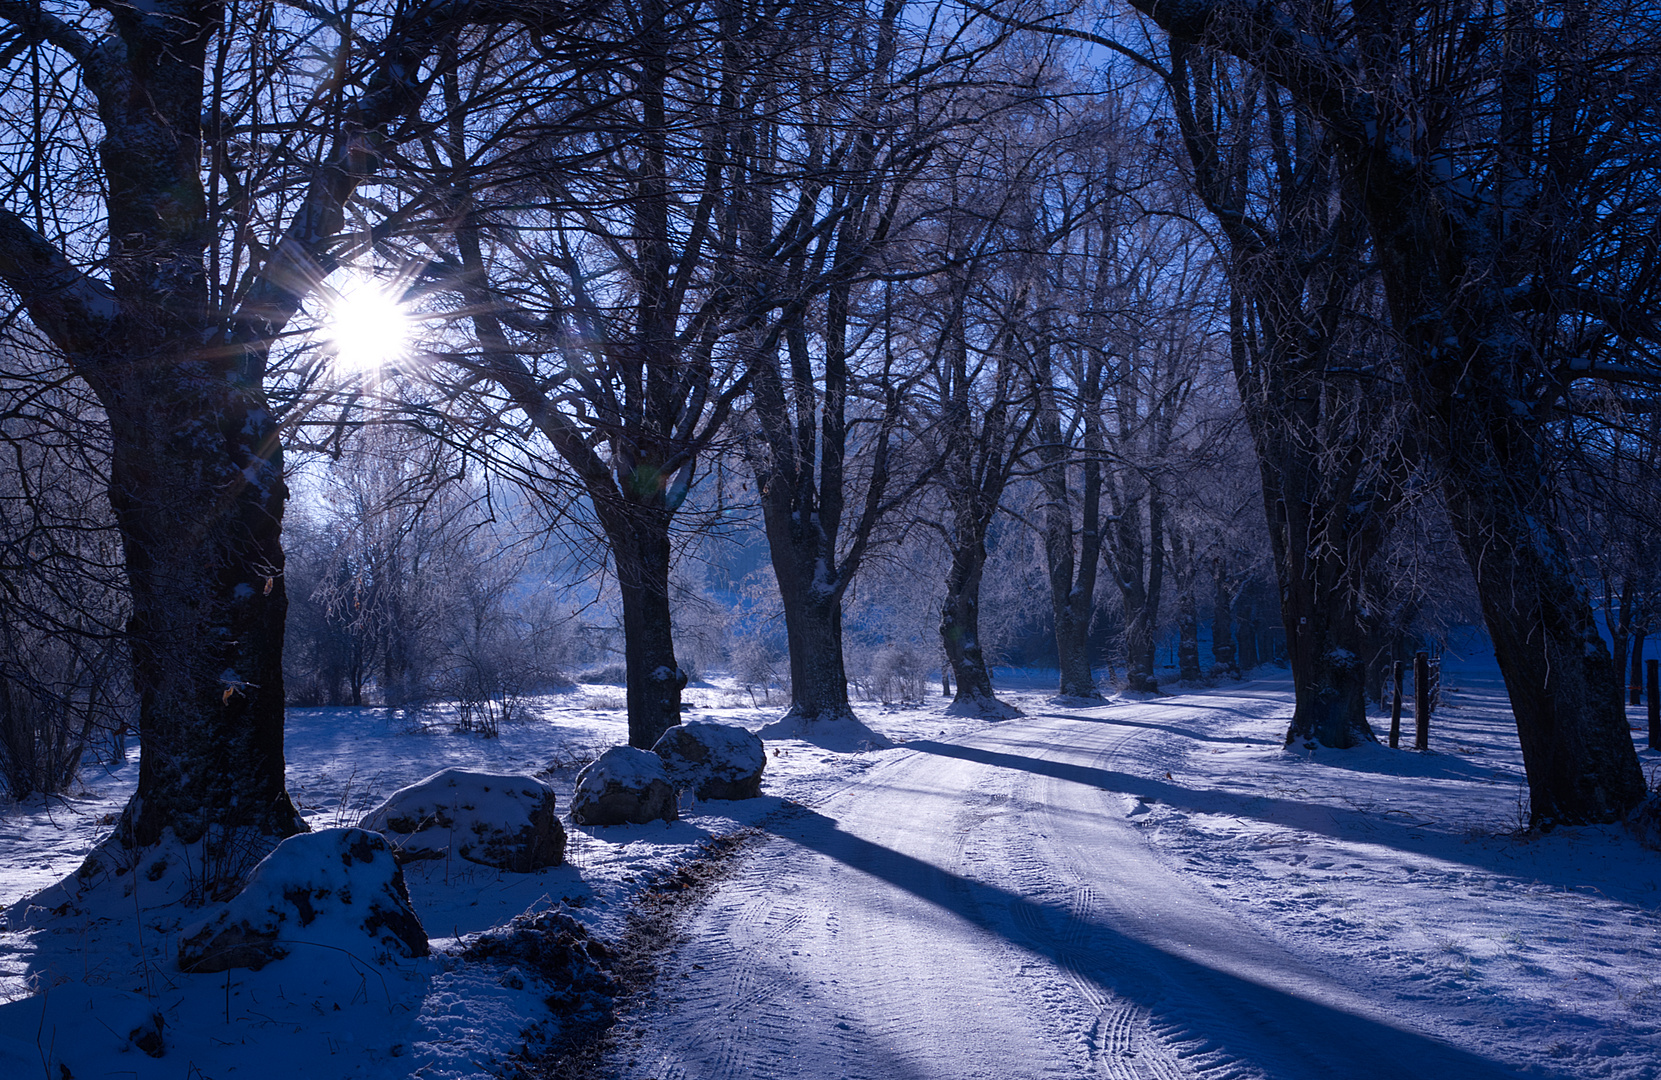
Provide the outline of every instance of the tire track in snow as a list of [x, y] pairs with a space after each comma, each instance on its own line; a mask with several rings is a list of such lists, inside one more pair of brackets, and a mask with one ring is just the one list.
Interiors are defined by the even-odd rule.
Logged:
[[[1100, 906], [1099, 894], [1068, 859], [1058, 858], [1050, 839], [1062, 826], [1028, 790], [1023, 803], [1031, 807], [1029, 819], [1038, 818], [1045, 827], [1013, 833], [1003, 838], [1006, 859], [1011, 871], [1008, 888], [1018, 896], [1055, 898], [1053, 905], [1011, 904], [1012, 921], [1021, 940], [1049, 952], [1071, 993], [1058, 1003], [1067, 1014], [1058, 1021], [1067, 1026], [1086, 1024], [1077, 1034], [1095, 1074], [1114, 1080], [1175, 1080], [1187, 1075], [1150, 1021], [1153, 1013], [1105, 988], [1098, 973], [1104, 959], [1094, 937], [1093, 922]], [[1025, 774], [1029, 786], [1037, 786], [1031, 773]], [[1013, 775], [1024, 775], [1017, 770], [1005, 770]]]
[[[1019, 730], [991, 732], [938, 752], [1031, 775], [1040, 810], [1030, 834], [1036, 860], [1055, 881], [1088, 881], [1101, 898], [1101, 914], [1093, 919], [1085, 976], [1120, 991], [1149, 1010], [1145, 1029], [1157, 1054], [1138, 1053], [1130, 1075], [1268, 1075], [1276, 1078], [1401, 1076], [1403, 1058], [1414, 1058], [1413, 1073], [1419, 1077], [1515, 1075], [1504, 1067], [1430, 1039], [1242, 924], [1191, 884], [1162, 866], [1129, 820], [1138, 802], [1156, 798], [1182, 800], [1181, 785], [1160, 781], [1183, 711], [1168, 704], [1135, 717], [1116, 711], [1093, 718], [1043, 717]], [[1079, 971], [1075, 952], [1057, 958], [1062, 967]], [[1131, 724], [1102, 723], [1123, 716]]]
[[[691, 939], [667, 968], [676, 992], [640, 1017], [610, 1072], [626, 1080], [824, 1077], [949, 1080], [1098, 1076], [1118, 1080], [1238, 1077], [1310, 1080], [1398, 1077], [1406, 1060], [1419, 1080], [1503, 1075], [1492, 1063], [1434, 1041], [1250, 929], [1156, 858], [1131, 820], [1139, 800], [1183, 798], [1181, 784], [1159, 778], [1184, 721], [1180, 710], [1133, 704], [1076, 716], [1042, 715], [999, 724], [956, 742], [916, 741], [831, 797], [775, 821], [774, 833], [690, 928]], [[1246, 699], [1245, 709], [1273, 707], [1272, 701]]]

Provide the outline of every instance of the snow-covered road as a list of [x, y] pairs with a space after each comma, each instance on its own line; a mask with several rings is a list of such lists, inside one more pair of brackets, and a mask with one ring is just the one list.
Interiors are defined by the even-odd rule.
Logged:
[[1195, 744], [1238, 741], [1215, 735], [1214, 716], [1284, 708], [1285, 696], [1239, 690], [1155, 703], [1129, 703], [1015, 719], [958, 740], [914, 740], [817, 805], [786, 810], [769, 820], [772, 835], [693, 921], [688, 943], [666, 962], [655, 998], [618, 1047], [609, 1072], [635, 1080], [798, 1077], [939, 1078], [1262, 1076], [1278, 1080], [1517, 1075], [1500, 1064], [1452, 1046], [1419, 1028], [1407, 1008], [1369, 999], [1336, 960], [1294, 953], [1248, 924], [1202, 882], [1163, 863], [1138, 825], [1161, 803], [1191, 804], [1197, 793], [1168, 778]]

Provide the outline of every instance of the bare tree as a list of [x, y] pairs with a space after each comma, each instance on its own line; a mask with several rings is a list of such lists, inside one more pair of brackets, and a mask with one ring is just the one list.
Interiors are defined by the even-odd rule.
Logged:
[[955, 693], [953, 712], [1004, 718], [1020, 712], [995, 697], [980, 623], [989, 534], [1011, 481], [1021, 472], [1037, 415], [1033, 382], [1020, 334], [1033, 294], [1023, 268], [1030, 256], [1009, 226], [1012, 206], [1017, 219], [1040, 170], [1047, 166], [1053, 151], [1044, 117], [1054, 105], [1049, 94], [1029, 76], [1028, 86], [980, 94], [974, 108], [987, 117], [941, 151], [950, 163], [945, 176], [913, 193], [922, 213], [905, 238], [918, 263], [941, 268], [909, 285], [904, 322], [913, 349], [928, 358], [911, 412], [931, 462], [930, 473], [946, 505], [923, 520], [941, 533], [949, 558], [937, 629]]
[[[1183, 508], [1175, 505], [1183, 476], [1199, 465], [1203, 440], [1194, 429], [1198, 391], [1219, 360], [1213, 342], [1216, 311], [1207, 300], [1215, 281], [1215, 264], [1202, 240], [1173, 210], [1172, 191], [1152, 187], [1144, 197], [1150, 212], [1143, 220], [1122, 228], [1112, 252], [1118, 285], [1106, 339], [1096, 344], [1111, 356], [1110, 397], [1104, 431], [1104, 480], [1110, 525], [1104, 533], [1105, 562], [1119, 593], [1124, 621], [1128, 690], [1156, 693], [1155, 656], [1167, 570], [1183, 541], [1176, 516]], [[1186, 585], [1194, 580], [1190, 551], [1180, 561]], [[1178, 594], [1192, 600], [1191, 587]]]
[[935, 474], [949, 506], [939, 523], [950, 553], [938, 630], [956, 690], [952, 710], [965, 714], [1005, 717], [1019, 712], [996, 699], [980, 630], [981, 586], [987, 559], [987, 538], [1007, 486], [1018, 470], [1036, 417], [1031, 376], [1020, 354], [1012, 324], [1023, 313], [1024, 298], [998, 296], [998, 286], [1009, 279], [987, 268], [996, 256], [980, 250], [975, 233], [988, 230], [973, 229], [946, 258], [953, 268], [944, 274], [944, 296], [931, 296], [941, 320], [929, 382], [931, 427], [939, 458]]
[[1383, 597], [1368, 597], [1369, 573], [1384, 542], [1413, 464], [1403, 420], [1396, 343], [1380, 330], [1376, 283], [1366, 271], [1367, 233], [1359, 209], [1343, 182], [1328, 133], [1278, 87], [1224, 57], [1173, 40], [1169, 82], [1196, 189], [1216, 222], [1229, 254], [1230, 338], [1235, 377], [1257, 451], [1297, 701], [1286, 739], [1311, 739], [1336, 748], [1374, 739], [1366, 718], [1367, 620], [1364, 613], [1381, 606]]
[[[350, 249], [342, 234], [355, 191], [420, 120], [438, 50], [465, 25], [533, 18], [545, 32], [568, 18], [567, 9], [460, 0], [340, 7], [168, 0], [143, 6], [5, 1], [0, 16], [15, 34], [7, 64], [27, 53], [42, 60], [42, 80], [9, 82], [8, 143], [37, 148], [3, 162], [11, 206], [0, 210], [0, 277], [32, 324], [94, 392], [108, 419], [112, 454], [108, 489], [123, 546], [133, 605], [129, 627], [144, 753], [137, 791], [117, 828], [116, 846], [152, 846], [170, 829], [184, 843], [206, 842], [225, 879], [199, 881], [198, 892], [220, 890], [273, 841], [305, 827], [284, 789], [282, 643], [286, 600], [280, 530], [286, 496], [280, 430], [265, 389], [271, 349], [309, 295]], [[333, 67], [307, 72], [298, 60], [313, 50], [337, 58]]]
[[931, 272], [899, 256], [890, 239], [902, 232], [908, 191], [928, 170], [944, 131], [964, 121], [950, 94], [935, 87], [965, 77], [996, 39], [980, 39], [972, 22], [941, 42], [915, 35], [904, 4], [885, 0], [878, 13], [848, 22], [839, 33], [817, 40], [812, 97], [801, 102], [799, 126], [778, 145], [796, 154], [792, 170], [801, 179], [786, 202], [799, 208], [777, 226], [768, 207], [755, 207], [751, 246], [772, 234], [789, 240], [769, 286], [788, 301], [766, 334], [758, 334], [748, 355], [751, 422], [744, 449], [754, 473], [786, 624], [791, 664], [792, 716], [805, 721], [851, 716], [842, 638], [842, 602], [885, 514], [919, 488], [920, 475], [895, 481], [896, 442], [903, 433], [905, 388], [916, 375], [894, 334], [894, 280]]
[[1090, 657], [1090, 636], [1097, 609], [1096, 581], [1104, 559], [1108, 403], [1115, 374], [1113, 352], [1116, 305], [1123, 283], [1118, 255], [1122, 229], [1135, 215], [1123, 198], [1125, 176], [1115, 143], [1124, 129], [1102, 114], [1093, 114], [1075, 122], [1057, 118], [1055, 156], [1034, 185], [1011, 225], [1021, 235], [1017, 246], [1028, 253], [1024, 272], [1031, 313], [1023, 320], [1020, 338], [1035, 385], [1037, 414], [1030, 469], [1036, 474], [1042, 504], [1036, 524], [1043, 538], [1061, 695], [1082, 698], [1099, 697]]
[[[804, 115], [835, 100], [813, 68], [842, 23], [768, 1], [732, 5], [650, 2], [608, 8], [590, 40], [595, 54], [612, 58], [584, 66], [558, 93], [543, 93], [501, 126], [481, 131], [476, 119], [455, 123], [443, 153], [460, 225], [453, 249], [440, 236], [431, 240], [440, 284], [460, 295], [478, 347], [450, 357], [458, 399], [465, 396], [519, 447], [573, 477], [604, 538], [621, 596], [631, 744], [648, 749], [678, 719], [686, 673], [676, 658], [671, 603], [672, 529], [738, 401], [752, 391], [757, 337], [777, 340], [779, 313], [797, 300], [780, 282], [780, 270], [835, 222], [814, 200], [829, 185], [818, 159], [796, 160]], [[558, 482], [553, 470], [543, 470], [532, 483]], [[800, 199], [780, 197], [793, 184], [802, 184]], [[780, 201], [796, 202], [775, 221]], [[863, 25], [853, 5], [848, 24]]]
[[1651, 239], [1660, 114], [1655, 12], [1651, 8], [1539, 3], [1476, 10], [1413, 0], [1328, 8], [1293, 0], [1244, 7], [1219, 0], [1174, 6], [1131, 0], [1178, 44], [1209, 43], [1259, 68], [1323, 126], [1368, 227], [1393, 323], [1402, 340], [1404, 373], [1416, 431], [1439, 476], [1450, 519], [1469, 563], [1512, 703], [1529, 779], [1532, 820], [1539, 826], [1618, 819], [1646, 790], [1620, 702], [1620, 683], [1554, 519], [1552, 465], [1545, 435], [1575, 379], [1650, 377], [1657, 332], [1657, 254]]

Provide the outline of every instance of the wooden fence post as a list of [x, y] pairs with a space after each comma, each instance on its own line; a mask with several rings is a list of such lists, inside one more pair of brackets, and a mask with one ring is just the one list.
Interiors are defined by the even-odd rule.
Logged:
[[1392, 704], [1389, 737], [1389, 746], [1393, 749], [1398, 748], [1400, 735], [1404, 685], [1404, 661], [1395, 660], [1393, 666], [1394, 690]]
[[1430, 718], [1430, 700], [1431, 696], [1429, 654], [1422, 650], [1415, 653], [1415, 719], [1416, 723], [1415, 740], [1415, 749], [1423, 751], [1428, 750]]
[[1650, 749], [1661, 749], [1661, 660], [1651, 659], [1646, 661], [1647, 671], [1648, 740]]
[[[1633, 646], [1633, 660], [1629, 670], [1628, 680], [1629, 704], [1636, 705], [1640, 703], [1644, 686], [1639, 683], [1638, 678], [1639, 669], [1638, 661], [1643, 651], [1643, 637], [1639, 636]], [[1617, 660], [1617, 668], [1624, 666], [1624, 658]]]

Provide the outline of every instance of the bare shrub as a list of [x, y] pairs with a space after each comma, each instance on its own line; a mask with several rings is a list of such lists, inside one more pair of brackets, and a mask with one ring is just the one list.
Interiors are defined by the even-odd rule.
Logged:
[[926, 697], [926, 680], [931, 669], [925, 662], [917, 649], [908, 643], [884, 646], [871, 653], [866, 675], [855, 683], [864, 698], [880, 701], [885, 704], [906, 704], [920, 702]]
[[[732, 676], [741, 691], [748, 694], [752, 705], [771, 702], [773, 690], [778, 689], [788, 694], [789, 680], [788, 664], [780, 653], [760, 637], [746, 636], [737, 639], [731, 643], [728, 649]], [[757, 702], [757, 691], [762, 695]]]

